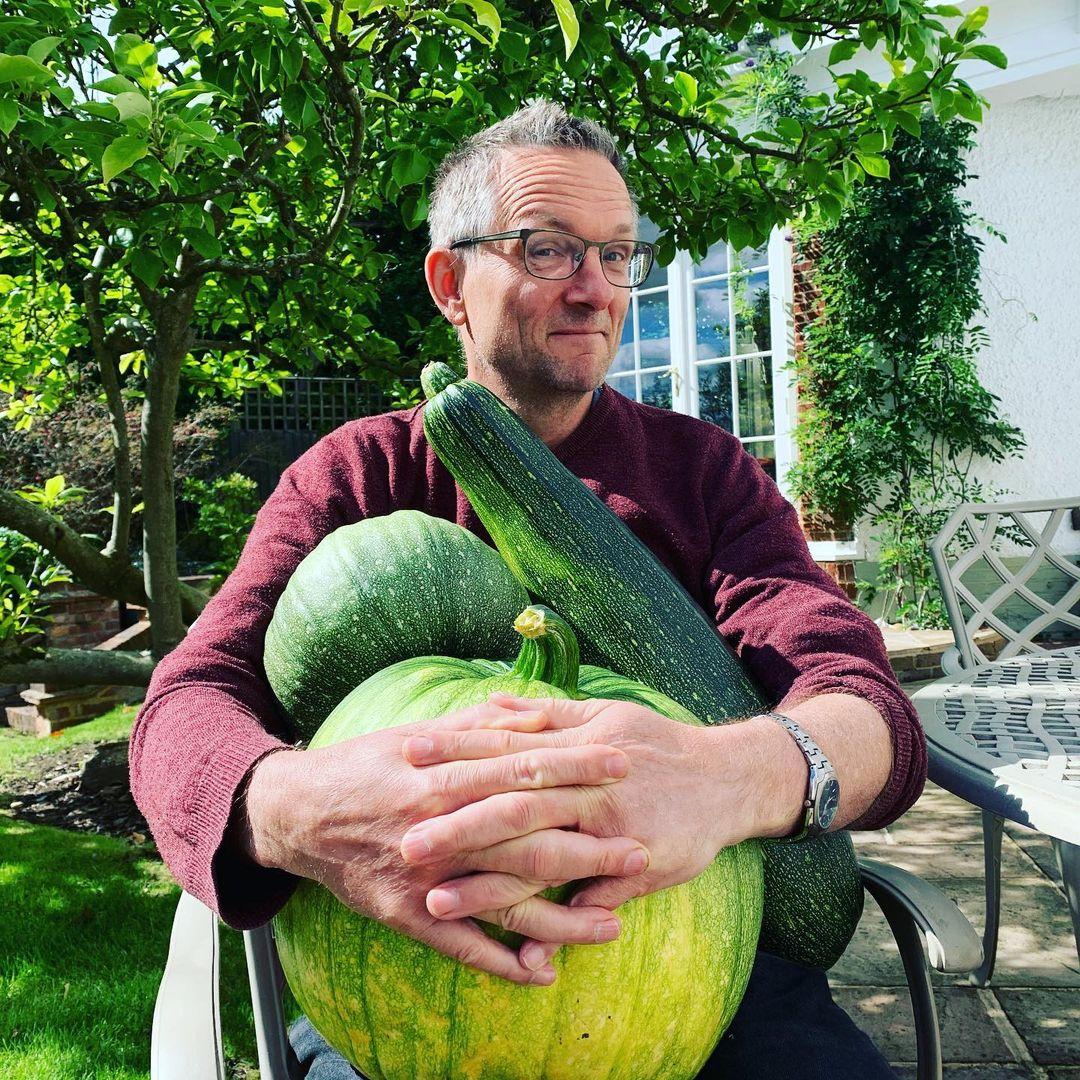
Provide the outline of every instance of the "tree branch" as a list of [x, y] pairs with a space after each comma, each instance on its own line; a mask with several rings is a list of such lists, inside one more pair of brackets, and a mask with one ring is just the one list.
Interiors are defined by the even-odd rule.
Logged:
[[[147, 607], [148, 602], [142, 575], [122, 554], [106, 556], [60, 519], [11, 491], [0, 490], [0, 524], [11, 528], [39, 544], [57, 558], [68, 569], [79, 584], [96, 593], [139, 606]], [[191, 623], [205, 606], [209, 598], [197, 589], [181, 582], [181, 598], [185, 618]]]
[[97, 248], [91, 271], [83, 278], [84, 297], [91, 342], [100, 373], [110, 417], [110, 431], [114, 455], [113, 484], [113, 516], [110, 539], [101, 553], [106, 557], [125, 559], [129, 548], [132, 504], [132, 471], [126, 419], [118, 371], [118, 354], [107, 340], [101, 309], [101, 280], [104, 270], [116, 257], [110, 258], [106, 246]]
[[132, 686], [148, 686], [155, 664], [149, 654], [141, 652], [88, 649], [50, 649], [43, 654], [17, 654], [10, 660], [0, 651], [0, 682], [14, 684], [41, 682], [63, 687], [117, 685]]

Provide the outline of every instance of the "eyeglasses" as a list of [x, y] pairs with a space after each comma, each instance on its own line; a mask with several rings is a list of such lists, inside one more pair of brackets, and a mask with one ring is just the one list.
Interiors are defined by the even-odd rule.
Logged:
[[523, 256], [525, 268], [530, 275], [547, 280], [559, 280], [571, 277], [581, 266], [590, 247], [599, 248], [602, 271], [610, 284], [624, 288], [633, 288], [642, 284], [649, 275], [654, 256], [654, 248], [650, 243], [634, 239], [599, 242], [587, 240], [577, 235], [560, 231], [523, 228], [519, 230], [459, 240], [450, 245], [450, 250], [489, 241], [519, 238], [523, 243]]

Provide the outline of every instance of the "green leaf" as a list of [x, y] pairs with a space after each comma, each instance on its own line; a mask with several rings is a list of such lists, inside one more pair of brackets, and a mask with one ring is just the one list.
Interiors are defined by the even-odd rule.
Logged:
[[497, 42], [501, 29], [501, 20], [497, 8], [487, 0], [461, 0], [462, 4], [473, 9], [478, 24], [491, 30], [493, 43]]
[[[971, 11], [965, 16], [959, 28], [958, 32], [963, 31], [978, 32], [985, 24], [987, 20], [989, 12], [988, 6], [982, 6]], [[941, 14], [939, 9], [935, 14]]]
[[520, 63], [524, 63], [528, 59], [529, 51], [529, 43], [527, 39], [518, 33], [506, 32], [499, 36], [498, 47], [504, 54]]
[[698, 96], [698, 84], [696, 79], [688, 73], [683, 71], [678, 71], [674, 77], [674, 84], [679, 94], [688, 104], [692, 105], [696, 103]]
[[197, 252], [206, 259], [218, 259], [222, 253], [222, 248], [218, 239], [202, 229], [184, 229], [183, 234]]
[[395, 182], [402, 188], [421, 181], [425, 178], [430, 169], [430, 161], [421, 153], [412, 149], [399, 152], [394, 159], [392, 167], [392, 175]]
[[[437, 71], [439, 66], [440, 43], [436, 37], [426, 36], [421, 39], [417, 47], [417, 58], [421, 71], [431, 73]], [[504, 43], [500, 42], [504, 52], [506, 51]]]
[[65, 487], [65, 479], [63, 475], [55, 475], [47, 479], [44, 485], [44, 491], [45, 499], [51, 503], [62, 493]]
[[953, 103], [959, 115], [964, 118], [976, 123], [981, 122], [982, 118], [982, 107], [977, 98], [967, 96], [958, 92], [954, 97]]
[[857, 146], [859, 151], [868, 154], [879, 154], [885, 147], [885, 136], [881, 131], [866, 133], [858, 139]]
[[785, 116], [778, 118], [775, 125], [778, 133], [789, 143], [796, 145], [801, 142], [804, 134], [803, 128], [800, 122], [794, 118]]
[[735, 251], [740, 251], [748, 245], [752, 237], [753, 229], [751, 224], [741, 219], [735, 219], [728, 223], [727, 239]]
[[886, 158], [876, 154], [870, 154], [856, 153], [856, 157], [859, 163], [868, 175], [883, 178], [890, 178], [890, 164]]
[[53, 74], [39, 62], [26, 55], [10, 55], [0, 52], [0, 84], [13, 83], [35, 85], [53, 80]]
[[918, 117], [909, 112], [901, 110], [898, 110], [892, 114], [899, 126], [903, 128], [907, 133], [917, 139], [921, 137], [921, 124]]
[[555, 10], [559, 25], [563, 35], [565, 50], [565, 58], [569, 59], [577, 44], [580, 32], [578, 20], [571, 0], [552, 0], [552, 4]]
[[43, 64], [45, 60], [62, 38], [54, 36], [40, 38], [32, 44], [27, 51], [27, 55], [36, 62]]
[[127, 92], [138, 92], [138, 86], [127, 78], [119, 75], [111, 75], [106, 78], [92, 84], [92, 88], [110, 94], [117, 94]]
[[827, 64], [830, 66], [843, 62], [854, 56], [859, 49], [860, 45], [858, 41], [850, 40], [842, 40], [835, 43], [830, 50]]
[[134, 117], [150, 117], [152, 111], [150, 102], [140, 91], [118, 93], [113, 99], [112, 103], [118, 111], [120, 120], [124, 121]]
[[111, 180], [147, 154], [148, 150], [146, 139], [136, 135], [123, 135], [113, 140], [105, 150], [101, 162], [103, 178], [106, 183]]
[[134, 34], [124, 33], [118, 37], [114, 46], [114, 61], [121, 74], [126, 74], [138, 79], [156, 70], [157, 64], [157, 51], [152, 43], [146, 42]]
[[979, 58], [1001, 69], [1007, 68], [1008, 60], [1002, 50], [992, 45], [983, 44], [971, 47], [962, 54], [962, 58]]
[[10, 134], [17, 122], [19, 117], [19, 109], [17, 101], [7, 98], [0, 98], [0, 133], [6, 136]]
[[306, 146], [307, 141], [303, 136], [297, 135], [288, 142], [285, 147], [294, 157], [300, 155]]
[[129, 260], [132, 272], [150, 288], [155, 288], [164, 272], [165, 268], [164, 262], [156, 252], [143, 246], [133, 247], [129, 253]]

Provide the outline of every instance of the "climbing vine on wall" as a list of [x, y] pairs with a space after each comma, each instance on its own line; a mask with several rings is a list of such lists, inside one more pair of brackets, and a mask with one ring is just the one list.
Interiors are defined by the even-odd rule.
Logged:
[[917, 135], [900, 131], [887, 155], [891, 176], [867, 181], [856, 189], [835, 225], [810, 218], [796, 232], [800, 246], [815, 251], [814, 281], [821, 303], [805, 334], [805, 347], [794, 363], [803, 407], [796, 435], [800, 459], [789, 476], [793, 494], [802, 498], [808, 510], [848, 527], [868, 517], [880, 551], [877, 581], [861, 583], [863, 603], [885, 592], [884, 618], [914, 627], [947, 626], [926, 545], [959, 501], [995, 497], [971, 473], [979, 459], [999, 462], [1023, 449], [1024, 436], [999, 413], [999, 399], [980, 384], [975, 360], [987, 337], [977, 318], [984, 310], [979, 288], [981, 240], [971, 206], [960, 193], [969, 177], [964, 154], [971, 147], [974, 126], [958, 119], [944, 123], [924, 117]]

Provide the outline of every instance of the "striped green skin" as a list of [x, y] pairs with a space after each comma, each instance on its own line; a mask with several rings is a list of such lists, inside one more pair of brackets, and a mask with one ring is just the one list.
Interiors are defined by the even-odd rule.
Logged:
[[328, 535], [298, 566], [278, 600], [264, 643], [264, 664], [270, 685], [303, 739], [309, 738], [344, 696], [372, 674], [400, 660], [422, 655], [514, 657], [520, 642], [511, 625], [529, 598], [495, 550], [459, 525], [411, 509], [341, 527]]
[[[755, 714], [766, 705], [713, 625], [682, 586], [617, 517], [488, 389], [470, 380], [462, 380], [445, 364], [428, 364], [422, 379], [428, 399], [424, 411], [425, 435], [439, 458], [457, 480], [509, 566], [534, 597], [558, 610], [578, 634], [583, 659], [653, 686], [711, 725]], [[799, 844], [765, 844], [767, 893], [760, 946], [767, 951], [814, 967], [831, 968], [850, 942], [862, 912], [863, 893], [853, 846], [847, 832], [833, 832]]]
[[[289, 986], [301, 1007], [328, 1042], [372, 1080], [688, 1080], [698, 1074], [741, 1002], [754, 959], [762, 904], [761, 846], [748, 842], [726, 850], [693, 881], [627, 902], [619, 910], [623, 931], [615, 943], [564, 947], [553, 961], [559, 977], [551, 988], [522, 987], [470, 968], [345, 907], [327, 889], [305, 880], [275, 920], [276, 943]], [[325, 746], [378, 728], [432, 718], [486, 699], [493, 688], [527, 696], [569, 696], [565, 684], [544, 683], [453, 658], [423, 657], [394, 664], [355, 689], [330, 716], [310, 745]], [[594, 689], [641, 702], [685, 723], [699, 723], [689, 712], [648, 688], [604, 671], [582, 667], [575, 696], [594, 696]], [[521, 940], [508, 932], [486, 926], [493, 935], [512, 945]], [[558, 900], [569, 890], [567, 886], [547, 893]]]

